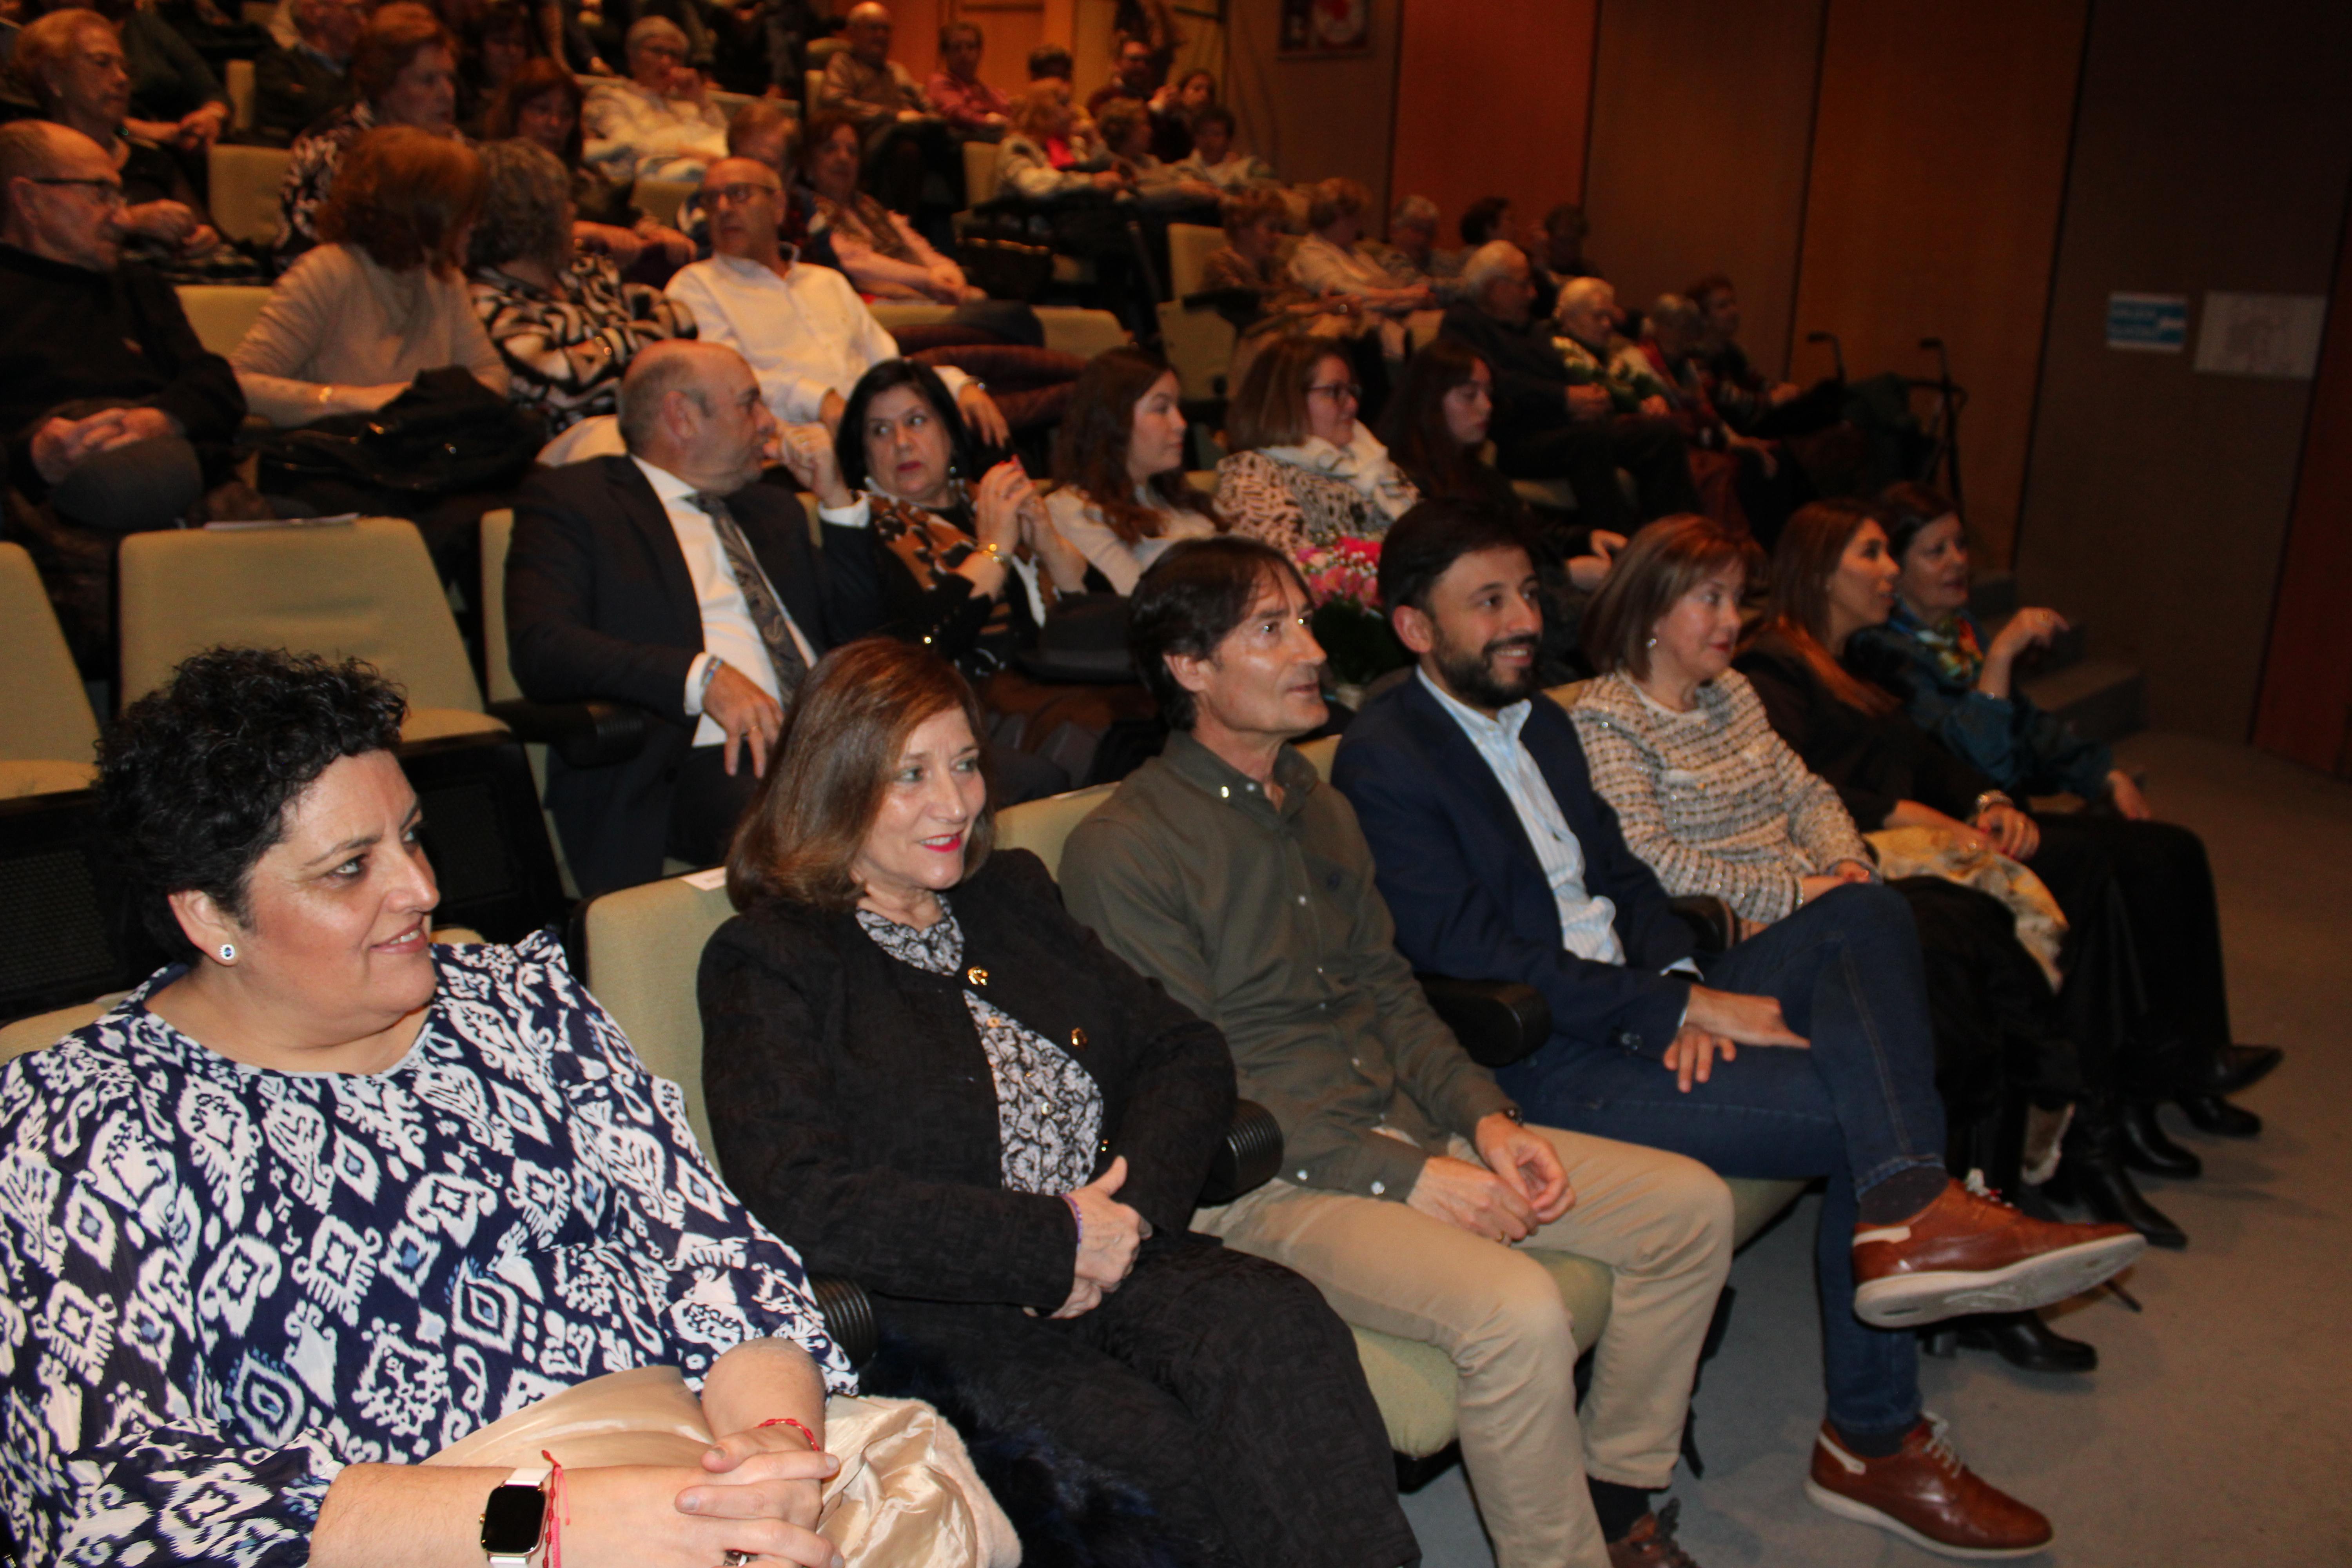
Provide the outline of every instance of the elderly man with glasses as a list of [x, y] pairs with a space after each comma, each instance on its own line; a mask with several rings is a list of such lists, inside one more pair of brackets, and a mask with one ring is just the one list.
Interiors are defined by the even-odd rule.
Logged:
[[32, 548], [84, 670], [101, 674], [110, 651], [111, 535], [173, 526], [189, 517], [212, 482], [229, 479], [229, 442], [245, 416], [245, 402], [229, 365], [200, 343], [171, 286], [154, 272], [121, 260], [122, 188], [110, 157], [89, 137], [55, 123], [28, 121], [0, 127], [0, 286], [12, 308], [0, 317], [0, 429], [6, 430], [9, 489], [8, 529]]
[[[712, 165], [703, 185], [714, 256], [682, 269], [668, 284], [667, 295], [690, 309], [702, 341], [733, 347], [751, 364], [775, 419], [787, 425], [819, 422], [836, 431], [848, 393], [872, 365], [900, 357], [898, 348], [842, 274], [830, 268], [797, 264], [785, 254], [778, 234], [785, 195], [776, 171], [751, 159], [731, 158]], [[1004, 416], [979, 383], [951, 367], [940, 367], [940, 375], [980, 441], [1001, 447], [1010, 435]]]

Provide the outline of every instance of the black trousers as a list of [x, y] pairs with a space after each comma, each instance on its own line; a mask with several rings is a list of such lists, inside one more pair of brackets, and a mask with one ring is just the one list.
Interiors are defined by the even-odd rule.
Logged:
[[2031, 865], [2055, 894], [2086, 950], [2075, 978], [2093, 982], [2086, 1005], [2121, 1009], [2113, 1030], [2122, 1037], [2124, 1082], [2142, 1099], [2168, 1098], [2183, 1060], [2231, 1042], [2217, 900], [2202, 840], [2174, 823], [2135, 822], [2106, 811], [2039, 816], [2042, 842]]
[[699, 868], [724, 861], [737, 824], [759, 784], [744, 745], [736, 748], [736, 772], [731, 777], [724, 771], [725, 744], [689, 747], [673, 782], [666, 853]]
[[966, 1436], [978, 1469], [1017, 1526], [1029, 1566], [1139, 1563], [1231, 1568], [1389, 1568], [1420, 1562], [1420, 1551], [1396, 1499], [1392, 1456], [1349, 1331], [1308, 1281], [1281, 1267], [1191, 1235], [1146, 1242], [1133, 1274], [1095, 1310], [1061, 1321], [1009, 1306], [880, 1301], [881, 1351], [862, 1375], [869, 1392], [929, 1398]]
[[[1702, 510], [1679, 430], [1668, 420], [1627, 416], [1603, 423], [1564, 424], [1538, 431], [1517, 431], [1496, 437], [1498, 468], [1514, 479], [1566, 479], [1575, 492], [1580, 523], [1629, 535], [1643, 521], [1659, 516]], [[1616, 470], [1622, 468], [1634, 478], [1638, 504], [1629, 506], [1617, 484]]]

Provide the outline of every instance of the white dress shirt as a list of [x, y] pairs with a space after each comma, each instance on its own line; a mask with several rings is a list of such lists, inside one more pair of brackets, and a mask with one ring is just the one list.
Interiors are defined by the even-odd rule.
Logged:
[[[701, 715], [691, 744], [698, 747], [719, 744], [726, 731], [700, 708], [708, 669], [714, 658], [741, 672], [772, 698], [782, 701], [781, 684], [770, 653], [709, 516], [694, 502], [695, 488], [672, 473], [633, 457], [661, 502], [685, 559], [701, 621], [705, 651], [696, 657], [685, 680], [684, 703], [687, 712]], [[803, 661], [813, 667], [818, 657], [771, 583], [769, 586]]]
[[583, 109], [583, 162], [595, 165], [614, 183], [625, 186], [637, 179], [658, 179], [698, 184], [709, 163], [727, 158], [725, 111], [714, 104], [667, 98], [625, 78], [587, 78]]
[[1424, 669], [1416, 669], [1415, 677], [1462, 728], [1503, 788], [1538, 856], [1558, 904], [1563, 948], [1584, 959], [1622, 965], [1626, 955], [1613, 928], [1614, 904], [1610, 899], [1589, 893], [1583, 885], [1584, 861], [1580, 842], [1566, 822], [1557, 799], [1520, 736], [1532, 710], [1532, 699], [1511, 704], [1490, 718], [1463, 704], [1432, 681]]
[[[667, 294], [690, 308], [702, 342], [723, 343], [742, 354], [758, 379], [764, 399], [780, 423], [805, 424], [817, 421], [826, 392], [846, 398], [859, 379], [875, 365], [902, 355], [842, 273], [812, 264], [793, 264], [782, 276], [764, 263], [718, 255], [680, 269], [667, 285]], [[970, 377], [950, 366], [938, 368], [950, 396], [958, 396]]]

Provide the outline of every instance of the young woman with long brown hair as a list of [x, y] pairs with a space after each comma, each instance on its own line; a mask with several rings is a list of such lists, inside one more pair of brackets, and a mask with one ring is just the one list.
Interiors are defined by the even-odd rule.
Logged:
[[1121, 596], [1130, 594], [1142, 573], [1175, 542], [1219, 532], [1221, 526], [1211, 500], [1184, 482], [1184, 421], [1178, 379], [1162, 359], [1137, 348], [1116, 348], [1097, 355], [1079, 375], [1052, 452], [1055, 487], [1045, 503], [1055, 528]]

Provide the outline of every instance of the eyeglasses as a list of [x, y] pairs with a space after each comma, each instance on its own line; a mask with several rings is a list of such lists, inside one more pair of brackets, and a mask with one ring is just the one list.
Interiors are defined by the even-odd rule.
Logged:
[[102, 204], [110, 207], [123, 205], [125, 199], [121, 184], [116, 180], [89, 177], [24, 176], [32, 184], [49, 186], [79, 186], [90, 188], [100, 193]]
[[781, 190], [779, 185], [744, 182], [733, 184], [709, 190], [709, 195], [713, 202], [723, 201], [735, 205], [747, 204], [760, 196], [776, 195]]
[[1352, 383], [1314, 384], [1307, 386], [1305, 391], [1310, 395], [1322, 395], [1338, 401], [1356, 402], [1360, 400], [1362, 389], [1360, 384]]

